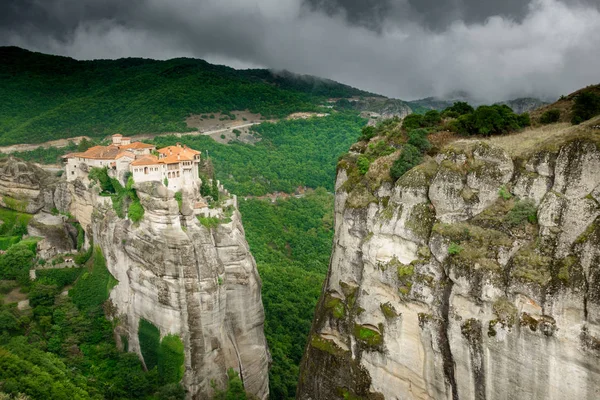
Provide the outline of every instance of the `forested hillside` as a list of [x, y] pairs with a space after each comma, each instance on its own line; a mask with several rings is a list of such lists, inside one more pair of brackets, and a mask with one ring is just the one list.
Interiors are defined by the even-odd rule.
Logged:
[[276, 73], [266, 70], [236, 70], [224, 66], [212, 65], [202, 60], [181, 58], [164, 61], [132, 58], [113, 60], [78, 61], [70, 58], [40, 54], [14, 47], [0, 47], [0, 145], [41, 142], [84, 135], [98, 138], [117, 132], [124, 134], [176, 132], [189, 131], [184, 119], [192, 114], [224, 112], [247, 109], [264, 117], [281, 117], [297, 111], [315, 111], [327, 97], [346, 97], [370, 94], [332, 81], [308, 76], [298, 76], [288, 72]]
[[217, 178], [221, 180], [227, 189], [238, 195], [254, 195], [258, 196], [275, 191], [292, 192], [299, 186], [323, 187], [332, 192], [335, 176], [335, 167], [339, 156], [345, 152], [360, 134], [360, 129], [367, 121], [353, 113], [337, 113], [327, 117], [302, 120], [287, 120], [276, 123], [265, 123], [252, 127], [261, 140], [253, 146], [235, 141], [227, 145], [218, 143], [206, 136], [162, 136], [155, 139], [154, 143], [159, 147], [181, 143], [208, 153], [214, 164]]
[[303, 198], [293, 198], [272, 203], [264, 200], [254, 200], [240, 201], [240, 209], [250, 248], [256, 260], [263, 284], [262, 295], [266, 315], [265, 332], [273, 362], [270, 371], [270, 399], [294, 399], [300, 362], [312, 320], [314, 311], [328, 267], [333, 235], [333, 196], [321, 188]]

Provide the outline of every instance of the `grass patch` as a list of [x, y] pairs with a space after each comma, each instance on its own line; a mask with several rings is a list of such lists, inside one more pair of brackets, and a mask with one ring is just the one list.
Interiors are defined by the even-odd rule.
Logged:
[[326, 308], [332, 311], [332, 315], [337, 319], [341, 319], [345, 317], [346, 313], [345, 307], [342, 300], [338, 298], [333, 297], [329, 295], [326, 299], [325, 304]]
[[371, 347], [375, 347], [381, 345], [383, 341], [382, 335], [378, 332], [372, 329], [362, 325], [355, 324], [354, 329], [354, 334], [355, 338], [367, 345]]
[[214, 228], [216, 228], [220, 223], [221, 222], [219, 218], [215, 217], [204, 217], [198, 216], [197, 218], [202, 225], [209, 229]]
[[328, 353], [332, 355], [337, 357], [341, 357], [345, 356], [348, 352], [344, 350], [332, 341], [321, 337], [317, 335], [313, 335], [311, 339], [311, 346], [315, 348]]

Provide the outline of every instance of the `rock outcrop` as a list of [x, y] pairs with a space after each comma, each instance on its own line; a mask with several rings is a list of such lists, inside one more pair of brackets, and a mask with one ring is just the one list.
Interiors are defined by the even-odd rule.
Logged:
[[138, 224], [116, 215], [111, 198], [99, 194], [99, 187], [86, 179], [65, 182], [28, 163], [10, 158], [0, 161], [0, 203], [14, 210], [34, 214], [28, 227], [30, 235], [45, 237], [37, 245], [42, 257], [50, 258], [59, 253], [73, 252], [77, 244], [77, 230], [66, 220], [77, 221], [86, 233], [85, 246], [99, 246], [105, 258], [108, 270], [119, 281], [110, 293], [110, 306], [105, 308], [117, 322], [115, 333], [117, 343], [127, 337], [128, 349], [137, 353], [142, 360], [138, 332], [140, 320], [145, 319], [159, 328], [161, 337], [172, 333], [180, 336], [185, 348], [185, 368], [183, 383], [190, 399], [211, 399], [215, 388], [225, 388], [227, 384], [227, 371], [230, 367], [239, 372], [246, 391], [261, 399], [268, 399], [268, 366], [270, 358], [264, 334], [264, 314], [261, 297], [261, 283], [254, 259], [250, 253], [235, 200], [228, 200], [230, 216], [208, 226], [201, 224], [194, 212], [194, 207], [200, 199], [197, 187], [186, 188], [180, 205], [172, 193], [160, 182], [136, 183], [135, 190], [146, 213]]
[[126, 335], [130, 350], [141, 354], [138, 333], [139, 320], [143, 318], [159, 328], [161, 335], [178, 334], [185, 345], [185, 373], [183, 382], [191, 399], [203, 399], [212, 397], [213, 389], [211, 382], [222, 388], [226, 386], [228, 369], [232, 368], [238, 371], [247, 391], [262, 399], [268, 398], [268, 368], [269, 356], [263, 330], [264, 318], [261, 296], [261, 283], [254, 260], [249, 251], [239, 213], [236, 208], [230, 218], [214, 227], [204, 227], [193, 214], [193, 190], [185, 193], [181, 208], [171, 192], [159, 182], [136, 184], [137, 194], [145, 211], [143, 219], [137, 225], [128, 219], [120, 219], [113, 210], [109, 198], [98, 196], [81, 181], [58, 188], [56, 195], [65, 205], [68, 198], [68, 210], [94, 238], [94, 245], [99, 245], [105, 257], [109, 271], [119, 282], [110, 293], [114, 315], [120, 322], [116, 337]]
[[6, 158], [0, 159], [0, 206], [6, 207], [18, 211], [34, 214], [42, 210], [50, 212], [53, 206], [53, 192], [57, 184], [58, 178], [31, 163], [25, 162], [12, 156]]
[[343, 398], [388, 399], [600, 399], [600, 173], [600, 136], [582, 128], [581, 133], [539, 143], [515, 156], [487, 141], [467, 141], [455, 143], [395, 181], [372, 178], [373, 166], [361, 181], [345, 162], [340, 163], [336, 186], [336, 228], [329, 272], [318, 307], [301, 369], [297, 398], [313, 400]]

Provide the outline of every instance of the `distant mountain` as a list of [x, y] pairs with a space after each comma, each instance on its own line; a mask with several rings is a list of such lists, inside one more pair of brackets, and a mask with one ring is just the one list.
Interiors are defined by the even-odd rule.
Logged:
[[443, 97], [429, 97], [408, 102], [408, 103], [414, 111], [422, 113], [431, 110], [436, 110], [441, 111], [459, 101], [468, 103], [473, 105], [478, 103], [466, 92], [462, 91], [457, 91]]
[[370, 119], [369, 124], [373, 124], [382, 119], [387, 119], [395, 117], [403, 118], [416, 111], [406, 102], [402, 100], [383, 97], [379, 96], [363, 97], [358, 98], [346, 99], [341, 99], [335, 102], [335, 109], [348, 109], [360, 111], [362, 116]]
[[504, 104], [510, 107], [515, 113], [520, 114], [527, 112], [530, 112], [545, 105], [550, 103], [537, 98], [533, 98], [527, 97], [525, 98], [519, 98], [511, 100], [500, 102], [496, 104]]
[[111, 60], [78, 61], [70, 58], [37, 53], [14, 47], [0, 47], [0, 145], [41, 142], [84, 135], [94, 137], [101, 137], [118, 132], [124, 134], [178, 132], [190, 131], [184, 119], [193, 114], [227, 113], [247, 109], [264, 117], [282, 117], [298, 111], [318, 111], [328, 98], [347, 98], [355, 96], [374, 96], [369, 93], [330, 80], [304, 75], [297, 75], [287, 71], [278, 72], [262, 69], [236, 70], [225, 66], [213, 65], [199, 59], [181, 58], [164, 61], [135, 58]]
[[[434, 109], [441, 111], [459, 101], [468, 103], [475, 107], [484, 104], [489, 104], [476, 99], [475, 99], [466, 92], [459, 91], [450, 94], [444, 97], [430, 97], [418, 100], [407, 102], [411, 107], [416, 110], [422, 109], [426, 111]], [[493, 103], [496, 104], [503, 104], [507, 105], [516, 113], [520, 114], [526, 112], [528, 112], [548, 104], [547, 102], [537, 98], [525, 97]]]

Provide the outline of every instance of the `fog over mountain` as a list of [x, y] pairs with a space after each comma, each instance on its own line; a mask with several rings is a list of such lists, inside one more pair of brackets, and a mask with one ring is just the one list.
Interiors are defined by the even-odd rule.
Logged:
[[330, 78], [370, 91], [405, 99], [440, 96], [462, 89], [481, 101], [498, 101], [510, 98], [532, 96], [552, 99], [589, 84], [600, 82], [600, 1], [593, 0], [435, 0], [171, 0], [167, 2], [159, 0], [3, 0], [0, 5], [0, 45], [15, 45], [38, 51], [69, 56], [79, 59], [142, 57], [161, 59], [176, 57], [194, 57], [239, 68], [260, 67], [283, 69]]

